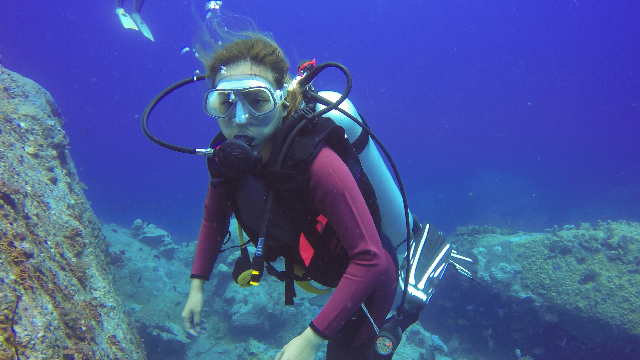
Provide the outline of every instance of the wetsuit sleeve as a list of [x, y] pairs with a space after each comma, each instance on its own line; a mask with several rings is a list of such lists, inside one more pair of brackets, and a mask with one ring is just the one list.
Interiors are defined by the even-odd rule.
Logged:
[[313, 330], [325, 339], [332, 337], [360, 306], [372, 291], [387, 268], [387, 261], [374, 222], [358, 187], [349, 170], [335, 152], [324, 146], [310, 168], [310, 186], [311, 200], [336, 231], [351, 260], [346, 271], [330, 299], [310, 325]]
[[224, 194], [222, 189], [209, 186], [204, 207], [204, 215], [197, 242], [196, 250], [191, 273], [191, 278], [199, 278], [208, 280], [219, 253], [220, 249], [228, 231], [229, 225], [229, 219], [231, 215], [231, 207]]

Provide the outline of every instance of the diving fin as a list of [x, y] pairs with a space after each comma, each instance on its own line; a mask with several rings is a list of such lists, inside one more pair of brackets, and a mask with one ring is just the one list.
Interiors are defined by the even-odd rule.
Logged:
[[124, 9], [120, 7], [119, 6], [116, 10], [116, 14], [117, 13], [124, 28], [126, 28], [138, 30], [138, 28], [135, 23], [130, 16], [126, 13]]
[[131, 14], [131, 17], [137, 26], [137, 27], [142, 33], [144, 35], [151, 40], [154, 41], [154, 39], [146, 24], [141, 18], [139, 14], [140, 13], [135, 12]]
[[[388, 319], [378, 333], [373, 347], [370, 353], [370, 359], [391, 359], [402, 339], [402, 333], [413, 324], [418, 321], [420, 313], [427, 305], [432, 296], [439, 281], [450, 263], [454, 265], [463, 275], [474, 278], [475, 274], [472, 259], [457, 254], [441, 232], [436, 231], [434, 227], [428, 224], [421, 226], [416, 217], [414, 217], [413, 237], [410, 241], [409, 251], [405, 256], [399, 270], [399, 284], [405, 292], [402, 307], [395, 315]], [[406, 285], [404, 279], [408, 279]]]
[[463, 275], [473, 279], [477, 278], [478, 272], [477, 267], [472, 259], [460, 255], [454, 250], [451, 255], [450, 259], [450, 263], [454, 265], [459, 272]]
[[451, 263], [465, 276], [474, 278], [473, 260], [456, 253], [441, 232], [436, 231], [434, 227], [429, 224], [425, 224], [416, 233], [410, 247], [410, 253], [406, 254], [401, 267], [399, 282], [404, 291], [405, 277], [408, 273], [408, 287], [405, 308], [410, 313], [419, 312], [425, 307], [434, 293], [436, 285], [443, 275], [447, 267]]

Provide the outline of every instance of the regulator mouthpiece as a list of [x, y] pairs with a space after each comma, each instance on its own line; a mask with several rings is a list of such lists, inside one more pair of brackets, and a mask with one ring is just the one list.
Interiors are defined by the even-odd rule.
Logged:
[[216, 150], [213, 155], [216, 163], [225, 174], [232, 177], [238, 177], [249, 172], [258, 166], [261, 162], [261, 157], [259, 153], [253, 151], [250, 146], [255, 139], [245, 135], [239, 135], [222, 143]]

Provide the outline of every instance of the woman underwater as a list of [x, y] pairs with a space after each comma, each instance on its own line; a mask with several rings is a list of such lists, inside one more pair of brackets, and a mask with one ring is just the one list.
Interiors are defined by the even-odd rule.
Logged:
[[[376, 335], [372, 322], [382, 325], [391, 308], [397, 288], [397, 269], [391, 256], [383, 247], [373, 218], [353, 175], [341, 157], [324, 141], [317, 141], [300, 164], [304, 190], [293, 199], [276, 195], [266, 234], [270, 242], [264, 245], [265, 262], [273, 261], [282, 256], [307, 270], [308, 277], [321, 283], [338, 282], [335, 290], [324, 307], [303, 333], [290, 341], [280, 352], [276, 359], [289, 360], [313, 360], [323, 342], [328, 340], [327, 359], [366, 359]], [[273, 183], [268, 167], [274, 142], [274, 134], [283, 121], [302, 105], [301, 88], [289, 86], [288, 63], [276, 44], [263, 38], [254, 37], [235, 41], [216, 52], [207, 64], [208, 77], [212, 82], [212, 88], [205, 96], [205, 111], [218, 119], [224, 140], [233, 139], [246, 143], [260, 158], [257, 165], [246, 174], [235, 176], [221, 172], [210, 182], [204, 208], [204, 216], [200, 231], [192, 270], [190, 294], [182, 314], [185, 331], [198, 335], [201, 311], [203, 307], [203, 284], [208, 279], [228, 231], [230, 217], [233, 213], [254, 244], [260, 228], [267, 187]], [[313, 251], [316, 259], [304, 259], [300, 252], [300, 232], [309, 233], [299, 222], [294, 223], [287, 205], [293, 205], [297, 214], [317, 222], [315, 215], [322, 214], [336, 235]], [[360, 305], [365, 304], [370, 320]]]
[[[232, 214], [255, 247], [253, 260], [241, 238], [240, 255], [231, 274], [240, 287], [258, 285], [264, 271], [285, 283], [285, 305], [292, 305], [295, 294], [294, 282], [311, 293], [328, 293], [309, 284], [309, 279], [334, 290], [324, 307], [301, 334], [288, 342], [279, 353], [275, 360], [314, 360], [322, 344], [327, 341], [327, 360], [391, 359], [405, 330], [417, 320], [450, 262], [464, 275], [473, 277], [467, 268], [473, 261], [457, 254], [443, 236], [427, 223], [423, 226], [409, 213], [406, 200], [394, 182], [374, 143], [384, 148], [361, 120], [353, 105], [346, 98], [351, 87], [351, 76], [341, 64], [327, 63], [315, 67], [315, 61], [302, 64], [294, 81], [288, 77], [289, 65], [281, 49], [271, 40], [255, 33], [244, 33], [245, 38], [228, 43], [210, 56], [200, 55], [208, 70], [207, 75], [184, 80], [169, 87], [152, 101], [142, 118], [142, 130], [149, 139], [166, 148], [184, 153], [206, 155], [210, 179], [192, 270], [190, 292], [182, 314], [184, 330], [198, 336], [203, 305], [203, 287], [210, 275], [227, 236]], [[148, 131], [147, 120], [151, 110], [169, 93], [186, 84], [206, 79], [211, 80], [211, 89], [205, 93], [204, 111], [217, 119], [221, 129], [207, 149], [186, 148], [163, 142]], [[347, 77], [347, 88], [342, 95], [332, 92], [317, 92], [309, 82], [329, 66], [341, 69]], [[396, 294], [399, 273], [403, 293], [396, 314], [387, 319]], [[407, 240], [407, 251], [401, 267], [398, 263], [397, 248]], [[278, 271], [271, 263], [284, 258], [284, 271]]]

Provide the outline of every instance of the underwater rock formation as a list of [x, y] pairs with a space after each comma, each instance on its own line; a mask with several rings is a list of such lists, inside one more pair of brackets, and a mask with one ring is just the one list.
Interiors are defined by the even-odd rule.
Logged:
[[34, 82], [0, 66], [0, 205], [0, 339], [0, 359], [146, 359], [137, 335], [125, 316], [122, 302], [115, 294], [112, 276], [106, 264], [105, 256], [107, 245], [98, 223], [82, 190], [84, 186], [79, 180], [67, 146], [68, 140], [62, 128], [64, 120], [50, 95]]
[[[125, 315], [136, 323], [139, 334], [143, 341], [148, 358], [160, 360], [169, 359], [176, 360], [185, 358], [187, 345], [190, 341], [182, 328], [181, 313], [189, 292], [190, 270], [180, 261], [163, 258], [160, 244], [173, 243], [168, 234], [152, 225], [145, 224], [138, 219], [131, 228], [127, 229], [111, 224], [103, 225], [102, 230], [108, 242], [108, 263], [111, 268], [118, 293], [125, 304]], [[158, 241], [150, 241], [154, 234], [160, 234]], [[148, 239], [144, 234], [150, 235]]]
[[[232, 359], [256, 356], [251, 354], [260, 343], [271, 343], [276, 339], [280, 342], [297, 336], [304, 330], [319, 308], [308, 303], [300, 290], [295, 308], [284, 306], [283, 284], [271, 277], [265, 277], [259, 286], [251, 288], [241, 288], [231, 279], [231, 270], [239, 253], [236, 247], [221, 254], [204, 289], [205, 305], [202, 315], [204, 329], [210, 330], [196, 338], [182, 331], [181, 314], [189, 293], [191, 279], [189, 278], [196, 242], [177, 247], [172, 259], [164, 258], [159, 244], [173, 243], [169, 234], [153, 225], [137, 219], [130, 230], [111, 224], [105, 224], [102, 228], [109, 244], [109, 258], [118, 292], [125, 303], [127, 315], [137, 323], [149, 358], [158, 359], [195, 359], [199, 358]], [[275, 357], [279, 349], [285, 342], [263, 354], [265, 359]], [[148, 234], [150, 238], [155, 234], [160, 234], [161, 241], [152, 241], [142, 234]], [[231, 234], [237, 234], [236, 222], [231, 221]], [[233, 235], [230, 244], [238, 244], [237, 236]]]
[[[542, 233], [527, 233], [487, 227], [474, 227], [460, 228], [451, 240], [461, 252], [475, 254], [479, 270], [478, 283], [445, 277], [425, 314], [439, 325], [426, 329], [442, 335], [449, 331], [468, 343], [474, 337], [489, 350], [522, 349], [521, 354], [540, 359], [576, 358], [585, 359], [613, 358], [620, 359], [640, 359], [640, 241], [640, 224], [625, 221], [615, 222], [608, 221], [590, 225], [555, 227]], [[465, 303], [460, 304], [458, 299], [464, 299]]]
[[[196, 245], [195, 241], [178, 247], [172, 260], [162, 258], [158, 240], [152, 243], [140, 235], [143, 223], [150, 230], [149, 234], [160, 234], [163, 243], [171, 236], [154, 225], [137, 220], [129, 230], [114, 224], [104, 224], [102, 228], [109, 244], [109, 255], [116, 286], [127, 308], [126, 313], [137, 324], [149, 358], [156, 360], [175, 360], [179, 359], [200, 360], [210, 359], [223, 360], [239, 359], [270, 360], [275, 358], [282, 346], [301, 333], [325, 304], [330, 295], [312, 295], [296, 287], [297, 295], [294, 306], [284, 306], [284, 285], [271, 276], [264, 276], [258, 287], [242, 288], [233, 282], [230, 272], [240, 252], [234, 246], [238, 243], [236, 220], [230, 222], [230, 240], [223, 248], [228, 250], [221, 253], [210, 277], [204, 287], [204, 305], [201, 325], [204, 332], [198, 337], [190, 336], [182, 330], [181, 314], [188, 296], [190, 285], [189, 276]], [[458, 339], [451, 340], [446, 344], [436, 336], [426, 332], [418, 322], [406, 332], [394, 358], [424, 360], [470, 358]], [[324, 359], [326, 348], [322, 347], [316, 359]]]
[[176, 250], [180, 248], [172, 240], [170, 235], [165, 230], [159, 229], [153, 224], [148, 224], [139, 219], [137, 219], [132, 226], [131, 231], [132, 236], [144, 244], [159, 250], [159, 255], [169, 260], [172, 260]]
[[620, 339], [635, 338], [640, 341], [640, 240], [640, 224], [621, 222], [602, 222], [594, 226], [583, 224], [577, 229], [573, 226], [565, 226], [563, 230], [553, 229], [544, 234], [519, 234], [515, 236], [486, 236], [480, 240], [474, 253], [478, 256], [482, 279], [491, 281], [494, 286], [510, 296], [521, 298], [532, 297], [533, 303], [539, 305], [540, 314], [543, 318], [559, 322], [574, 334], [594, 340], [614, 341]]

